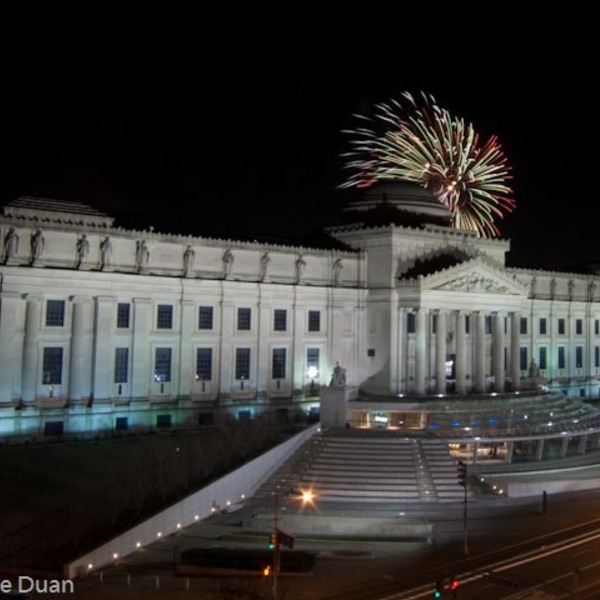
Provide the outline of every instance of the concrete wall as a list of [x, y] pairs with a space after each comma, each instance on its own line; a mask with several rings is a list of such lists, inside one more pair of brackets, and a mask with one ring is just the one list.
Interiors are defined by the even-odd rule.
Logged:
[[316, 424], [311, 427], [226, 476], [220, 479], [115, 538], [64, 566], [64, 575], [68, 578], [74, 578], [113, 563], [117, 558], [121, 558], [201, 520], [211, 516], [214, 506], [223, 509], [227, 508], [229, 502], [232, 509], [254, 494], [270, 475], [284, 463], [287, 458], [318, 431], [320, 425]]

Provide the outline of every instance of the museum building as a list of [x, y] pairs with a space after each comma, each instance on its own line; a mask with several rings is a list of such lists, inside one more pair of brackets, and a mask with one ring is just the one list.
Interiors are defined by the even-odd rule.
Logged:
[[488, 395], [499, 399], [541, 390], [584, 401], [600, 397], [600, 303], [596, 297], [597, 275], [506, 267], [510, 240], [481, 238], [474, 232], [450, 228], [450, 212], [425, 189], [402, 181], [374, 185], [346, 205], [319, 244], [298, 245], [168, 234], [120, 228], [112, 217], [80, 203], [24, 197], [6, 205], [0, 219], [0, 438], [26, 439], [189, 427], [212, 423], [227, 415], [250, 420], [265, 412], [288, 419], [301, 414], [318, 415], [321, 388], [329, 385], [337, 365], [348, 400], [349, 426], [425, 429], [437, 418], [428, 408], [429, 401], [451, 402]]

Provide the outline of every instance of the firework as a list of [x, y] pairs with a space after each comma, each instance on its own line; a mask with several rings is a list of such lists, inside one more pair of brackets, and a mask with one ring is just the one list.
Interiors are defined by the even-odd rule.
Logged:
[[512, 190], [507, 184], [511, 169], [496, 136], [492, 136], [482, 143], [472, 124], [454, 116], [438, 105], [433, 96], [422, 94], [420, 103], [409, 93], [405, 92], [400, 99], [375, 105], [374, 118], [355, 115], [368, 125], [348, 132], [352, 135], [350, 151], [344, 155], [347, 159], [346, 167], [353, 170], [353, 174], [339, 187], [368, 187], [378, 181], [403, 180], [417, 183], [430, 190], [451, 212], [453, 227], [476, 231], [481, 237], [494, 237], [500, 235], [494, 220], [515, 209], [515, 201], [511, 198]]

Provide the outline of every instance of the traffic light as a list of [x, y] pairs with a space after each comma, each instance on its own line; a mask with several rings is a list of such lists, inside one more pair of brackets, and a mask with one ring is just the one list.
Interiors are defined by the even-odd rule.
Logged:
[[278, 536], [276, 531], [269, 533], [269, 550], [274, 550], [278, 544]]
[[435, 598], [440, 598], [442, 597], [443, 587], [443, 583], [441, 580], [437, 580], [435, 584], [435, 588], [433, 596]]
[[460, 460], [457, 465], [458, 477], [458, 483], [465, 488], [467, 484], [466, 480], [467, 476], [467, 466], [464, 461]]
[[457, 593], [459, 585], [459, 584], [458, 580], [454, 577], [450, 580], [449, 588], [452, 592], [452, 594], [453, 598], [457, 598]]

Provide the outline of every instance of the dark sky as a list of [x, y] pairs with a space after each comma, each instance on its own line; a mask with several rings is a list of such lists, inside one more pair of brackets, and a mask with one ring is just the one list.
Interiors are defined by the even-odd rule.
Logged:
[[499, 223], [503, 237], [511, 239], [510, 265], [563, 269], [581, 262], [600, 259], [596, 233], [597, 198], [596, 153], [598, 131], [596, 97], [593, 90], [596, 67], [591, 44], [584, 35], [568, 43], [550, 34], [541, 46], [522, 32], [508, 31], [492, 45], [483, 31], [476, 39], [441, 40], [438, 45], [399, 43], [385, 50], [376, 44], [358, 44], [356, 35], [339, 36], [316, 51], [307, 38], [285, 45], [285, 30], [274, 44], [221, 46], [202, 44], [194, 39], [174, 48], [146, 38], [139, 48], [131, 44], [122, 52], [111, 51], [108, 37], [92, 50], [62, 44], [58, 50], [41, 45], [17, 62], [5, 61], [3, 79], [4, 108], [0, 114], [0, 204], [24, 195], [69, 199], [90, 204], [117, 217], [117, 223], [144, 228], [151, 224], [159, 231], [230, 236], [258, 233], [284, 234], [301, 238], [327, 224], [351, 195], [336, 188], [346, 178], [339, 155], [348, 148], [348, 136], [341, 131], [356, 124], [351, 114], [367, 112], [375, 102], [386, 101], [405, 91], [430, 93], [453, 114], [473, 123], [483, 137], [496, 133], [513, 170], [516, 211]]

